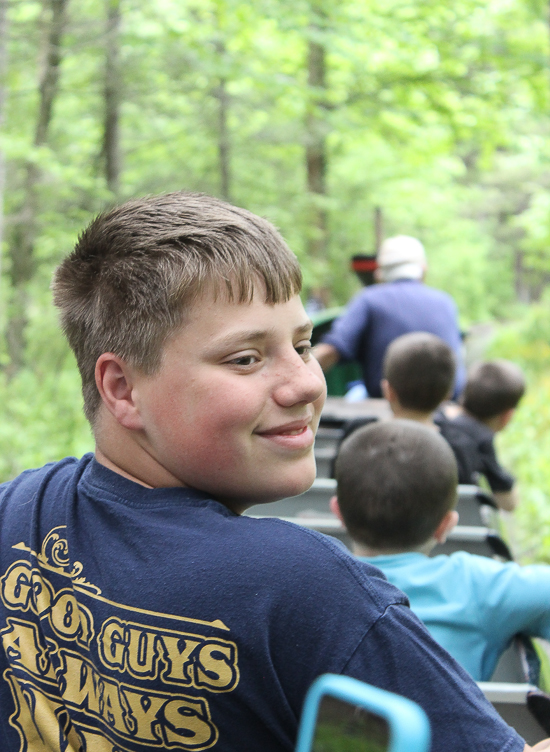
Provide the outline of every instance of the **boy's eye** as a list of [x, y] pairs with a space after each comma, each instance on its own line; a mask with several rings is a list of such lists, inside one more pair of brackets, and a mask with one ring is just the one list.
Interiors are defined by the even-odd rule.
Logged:
[[239, 366], [245, 367], [253, 365], [259, 360], [257, 356], [251, 354], [247, 355], [243, 355], [232, 359], [228, 361], [229, 364]]
[[300, 344], [295, 347], [296, 352], [303, 357], [305, 357], [309, 356], [312, 350], [312, 347], [311, 342], [305, 342], [307, 343]]

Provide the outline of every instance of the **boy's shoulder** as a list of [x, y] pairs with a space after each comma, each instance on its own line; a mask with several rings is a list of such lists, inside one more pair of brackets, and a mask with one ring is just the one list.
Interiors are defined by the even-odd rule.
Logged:
[[14, 496], [28, 498], [29, 493], [37, 493], [40, 488], [51, 481], [65, 483], [69, 477], [73, 475], [80, 465], [83, 469], [92, 459], [93, 454], [86, 454], [80, 460], [74, 457], [67, 457], [59, 461], [47, 463], [41, 467], [24, 470], [12, 479], [0, 484], [0, 500]]
[[[442, 554], [431, 557], [419, 552], [409, 552], [384, 556], [370, 557], [364, 560], [381, 569], [388, 579], [407, 594], [415, 611], [425, 607], [429, 604], [440, 606], [446, 603], [460, 603], [466, 609], [482, 607], [490, 612], [487, 599], [491, 593], [491, 607], [506, 610], [510, 600], [505, 593], [521, 591], [525, 586], [530, 587], [531, 575], [528, 568], [522, 567], [515, 562], [504, 562], [463, 551], [457, 551], [448, 555]], [[543, 575], [543, 582], [550, 582], [550, 566]]]
[[23, 530], [40, 517], [46, 514], [43, 504], [44, 499], [50, 500], [60, 507], [61, 499], [68, 489], [75, 487], [80, 477], [93, 458], [93, 454], [86, 454], [80, 460], [74, 457], [68, 457], [56, 462], [50, 462], [41, 467], [24, 471], [13, 479], [0, 484], [0, 543], [5, 542], [9, 532], [13, 533], [15, 528]]
[[8, 548], [25, 538], [40, 538], [44, 533], [62, 525], [70, 518], [72, 525], [83, 527], [98, 515], [109, 522], [97, 544], [124, 552], [124, 537], [117, 534], [126, 524], [142, 530], [142, 540], [164, 539], [167, 559], [180, 550], [179, 560], [184, 561], [191, 541], [194, 562], [224, 562], [226, 573], [234, 573], [234, 580], [245, 579], [261, 588], [278, 580], [291, 597], [306, 598], [308, 592], [319, 598], [340, 599], [344, 590], [352, 601], [362, 590], [374, 621], [391, 604], [399, 605], [405, 602], [401, 593], [383, 578], [378, 570], [362, 565], [340, 544], [330, 537], [291, 522], [274, 518], [257, 518], [236, 514], [207, 494], [184, 488], [150, 489], [139, 485], [104, 467], [89, 454], [80, 459], [68, 458], [22, 474], [0, 487], [0, 522], [9, 521], [2, 529], [1, 541]]
[[480, 444], [493, 441], [494, 436], [492, 431], [483, 423], [474, 417], [463, 412], [453, 417], [447, 417], [442, 410], [438, 410], [434, 417], [434, 421], [439, 428], [442, 435], [449, 441], [454, 440], [455, 442], [469, 444]]
[[336, 597], [344, 604], [347, 596], [353, 601], [353, 591], [358, 596], [362, 591], [374, 612], [380, 615], [391, 605], [404, 605], [408, 602], [401, 592], [395, 588], [375, 566], [361, 562], [338, 542], [328, 536], [289, 521], [272, 518], [257, 519], [242, 517], [238, 522], [239, 534], [251, 543], [251, 553], [258, 558], [252, 569], [266, 572], [275, 566], [282, 576], [286, 576], [298, 589], [302, 587], [312, 592], [330, 591], [333, 587], [340, 590]]
[[475, 577], [495, 576], [504, 571], [515, 571], [521, 569], [516, 562], [502, 562], [488, 557], [476, 555], [466, 551], [457, 551], [450, 554], [439, 554], [435, 556], [431, 556], [418, 552], [407, 552], [371, 557], [364, 557], [360, 559], [378, 568], [385, 573], [400, 570], [407, 576], [415, 577], [420, 574], [422, 581], [427, 575], [442, 576], [447, 580], [454, 574], [459, 576], [464, 583], [464, 576], [470, 574]]
[[481, 440], [492, 440], [494, 436], [493, 432], [480, 420], [474, 416], [463, 412], [453, 419], [454, 424], [459, 428], [472, 436]]

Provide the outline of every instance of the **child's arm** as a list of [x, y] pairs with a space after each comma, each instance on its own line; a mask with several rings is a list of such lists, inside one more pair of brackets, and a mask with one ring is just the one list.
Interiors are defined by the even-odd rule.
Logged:
[[519, 500], [519, 496], [516, 484], [508, 491], [497, 491], [493, 492], [494, 500], [499, 508], [511, 512], [517, 507]]
[[493, 439], [482, 442], [479, 446], [480, 470], [487, 480], [494, 496], [497, 506], [506, 511], [513, 511], [518, 504], [519, 498], [514, 476], [501, 466], [496, 455]]
[[550, 640], [550, 566], [543, 564], [534, 564], [521, 566], [514, 562], [501, 563], [484, 557], [469, 557], [472, 586], [475, 590], [475, 598], [479, 608], [478, 617], [487, 647], [499, 650], [504, 648], [514, 634], [521, 633]]

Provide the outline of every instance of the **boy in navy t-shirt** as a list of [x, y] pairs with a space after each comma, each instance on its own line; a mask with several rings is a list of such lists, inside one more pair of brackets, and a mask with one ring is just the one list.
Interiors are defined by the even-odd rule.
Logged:
[[343, 673], [405, 695], [423, 705], [431, 720], [434, 751], [521, 752], [525, 742], [499, 719], [473, 682], [431, 638], [407, 606], [405, 597], [373, 568], [358, 562], [324, 536], [283, 521], [240, 516], [248, 506], [304, 492], [315, 477], [313, 442], [326, 390], [320, 368], [310, 351], [311, 324], [300, 301], [301, 273], [296, 259], [272, 225], [250, 213], [204, 195], [176, 193], [130, 202], [97, 218], [81, 235], [72, 254], [58, 267], [53, 285], [55, 303], [81, 373], [85, 410], [96, 439], [95, 455], [66, 459], [26, 473], [0, 487], [0, 747], [7, 752], [206, 750], [225, 752], [292, 750], [304, 696], [313, 679], [325, 672]]
[[354, 542], [354, 553], [364, 561], [380, 568], [391, 582], [408, 595], [412, 609], [426, 625], [433, 637], [478, 681], [489, 681], [499, 658], [517, 632], [550, 639], [550, 567], [543, 565], [520, 566], [513, 562], [503, 563], [462, 551], [430, 558], [429, 554], [437, 543], [442, 543], [459, 518], [456, 512], [457, 473], [456, 462], [450, 447], [435, 431], [408, 420], [397, 420], [361, 429], [342, 445], [336, 465], [339, 497], [332, 500], [332, 508], [343, 520]]

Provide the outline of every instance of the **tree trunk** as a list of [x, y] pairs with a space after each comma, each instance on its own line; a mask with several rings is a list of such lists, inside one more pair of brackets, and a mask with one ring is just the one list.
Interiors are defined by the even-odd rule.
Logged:
[[[231, 150], [230, 135], [228, 123], [228, 119], [230, 103], [230, 97], [227, 90], [227, 78], [222, 74], [219, 79], [219, 83], [214, 90], [213, 94], [217, 101], [218, 105], [218, 159], [220, 179], [220, 192], [222, 197], [227, 201], [231, 201]], [[216, 51], [221, 64], [223, 65], [226, 54], [225, 42], [221, 39], [217, 39], [215, 43]], [[222, 25], [218, 14], [217, 20], [218, 26]]]
[[524, 253], [520, 250], [516, 250], [514, 253], [514, 283], [517, 300], [522, 303], [529, 304], [531, 300], [530, 288], [526, 271], [524, 264]]
[[225, 78], [221, 78], [216, 94], [219, 106], [218, 113], [218, 147], [220, 178], [220, 189], [222, 197], [227, 201], [231, 200], [230, 196], [231, 192], [230, 186], [231, 182], [230, 173], [230, 143], [228, 123], [229, 101], [226, 85], [227, 83]]
[[120, 0], [107, 0], [107, 22], [105, 72], [104, 103], [105, 110], [104, 123], [103, 151], [105, 162], [105, 175], [108, 188], [115, 196], [119, 196], [121, 165], [120, 136], [119, 126], [121, 93], [119, 58], [119, 41], [121, 16], [120, 11]]
[[[3, 126], [4, 122], [6, 91], [7, 59], [7, 35], [8, 31], [7, 12], [8, 0], [0, 0], [0, 130]], [[4, 202], [5, 180], [5, 155], [0, 148], [0, 278], [2, 271], [2, 247], [4, 235]]]
[[375, 240], [375, 253], [378, 254], [382, 243], [384, 239], [383, 218], [382, 208], [377, 206], [374, 210], [374, 218]]
[[310, 258], [325, 259], [327, 250], [327, 214], [324, 202], [326, 195], [326, 173], [327, 167], [325, 126], [321, 111], [326, 104], [326, 49], [315, 37], [324, 26], [325, 16], [318, 9], [309, 28], [311, 36], [308, 42], [308, 84], [309, 92], [306, 119], [306, 153], [307, 187], [310, 198], [310, 228], [307, 247]]
[[[13, 224], [8, 253], [11, 262], [9, 276], [12, 289], [6, 335], [10, 362], [7, 370], [11, 377], [24, 365], [25, 331], [27, 325], [28, 293], [28, 283], [32, 278], [35, 268], [34, 249], [37, 232], [38, 188], [41, 175], [38, 167], [34, 161], [28, 161], [25, 167], [24, 199]], [[46, 31], [44, 65], [39, 85], [39, 104], [33, 144], [37, 147], [44, 145], [47, 141], [54, 103], [58, 90], [60, 67], [62, 58], [61, 41], [66, 23], [66, 8], [69, 0], [44, 0], [44, 9], [49, 11], [50, 21]]]

